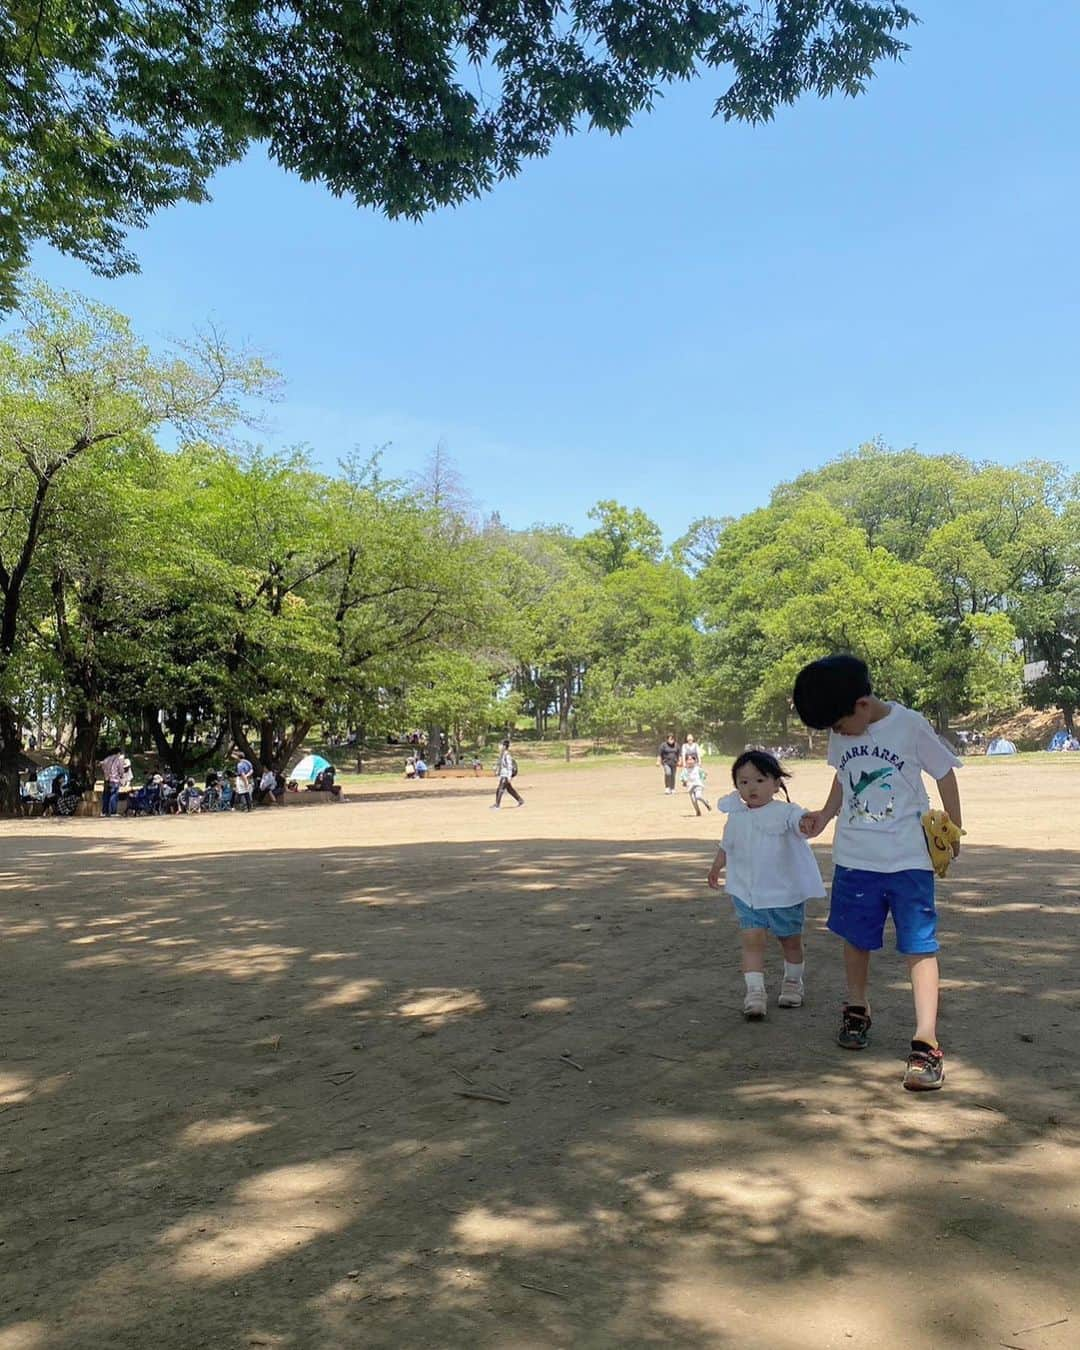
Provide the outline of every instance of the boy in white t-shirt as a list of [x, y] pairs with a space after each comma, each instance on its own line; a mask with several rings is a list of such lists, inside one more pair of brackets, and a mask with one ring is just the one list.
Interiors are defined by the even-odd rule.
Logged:
[[939, 979], [933, 871], [920, 819], [930, 806], [922, 775], [926, 772], [937, 781], [943, 807], [958, 827], [962, 822], [955, 770], [961, 764], [921, 715], [897, 703], [883, 701], [873, 694], [867, 665], [852, 655], [834, 655], [807, 665], [797, 676], [792, 700], [801, 719], [809, 728], [830, 729], [828, 761], [837, 770], [825, 807], [804, 817], [802, 832], [813, 839], [837, 816], [829, 929], [844, 939], [848, 994], [837, 1039], [842, 1048], [865, 1049], [871, 1022], [867, 992], [871, 951], [882, 948], [885, 918], [892, 913], [899, 952], [906, 957], [914, 998], [916, 1026], [903, 1083], [908, 1090], [935, 1090], [944, 1084], [944, 1057], [936, 1037]]

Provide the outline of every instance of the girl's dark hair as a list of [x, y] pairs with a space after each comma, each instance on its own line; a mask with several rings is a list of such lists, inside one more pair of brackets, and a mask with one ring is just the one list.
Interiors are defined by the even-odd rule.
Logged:
[[751, 765], [761, 773], [776, 780], [787, 799], [791, 800], [784, 780], [791, 777], [790, 773], [783, 769], [777, 758], [770, 753], [762, 750], [748, 750], [739, 755], [732, 765], [732, 782], [736, 783], [738, 771], [747, 765]]

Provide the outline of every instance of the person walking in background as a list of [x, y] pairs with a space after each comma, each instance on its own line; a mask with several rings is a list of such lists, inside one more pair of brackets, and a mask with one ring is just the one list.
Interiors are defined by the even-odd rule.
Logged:
[[690, 760], [695, 759], [700, 763], [702, 756], [700, 747], [693, 734], [687, 733], [685, 741], [679, 753], [679, 766], [684, 769], [688, 767]]
[[251, 761], [245, 756], [240, 759], [236, 766], [234, 790], [235, 798], [234, 807], [249, 812], [252, 808], [252, 795], [254, 783], [254, 767]]
[[127, 761], [118, 749], [113, 749], [110, 753], [100, 764], [103, 780], [102, 815], [108, 817], [116, 816], [120, 788], [125, 777]]
[[269, 766], [263, 765], [263, 770], [258, 786], [255, 800], [258, 805], [268, 800], [272, 803], [283, 804], [283, 798], [277, 787], [277, 775]]
[[658, 753], [657, 763], [663, 770], [665, 795], [674, 795], [676, 775], [681, 756], [674, 732], [669, 732], [666, 738], [659, 748]]
[[516, 801], [519, 807], [524, 806], [524, 801], [513, 785], [511, 780], [516, 775], [517, 767], [510, 750], [510, 740], [506, 738], [503, 742], [497, 768], [498, 783], [494, 805], [489, 809], [499, 809], [503, 795], [508, 792]]

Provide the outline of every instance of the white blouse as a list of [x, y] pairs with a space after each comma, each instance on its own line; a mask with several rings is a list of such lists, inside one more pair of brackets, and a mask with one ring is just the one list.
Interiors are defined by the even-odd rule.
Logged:
[[807, 811], [796, 804], [775, 800], [764, 806], [750, 809], [736, 791], [718, 800], [717, 809], [728, 814], [721, 845], [726, 855], [726, 892], [754, 909], [790, 907], [825, 894], [818, 865], [807, 840], [799, 831], [799, 822]]

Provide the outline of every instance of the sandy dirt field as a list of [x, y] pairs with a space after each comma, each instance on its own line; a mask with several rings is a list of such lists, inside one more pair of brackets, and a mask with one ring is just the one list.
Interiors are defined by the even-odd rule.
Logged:
[[[522, 773], [527, 808], [489, 811], [491, 781], [373, 785], [343, 805], [191, 819], [0, 823], [0, 1350], [473, 1348], [733, 1347], [737, 1350], [908, 1350], [1011, 1346], [1055, 1350], [1080, 1346], [1080, 1089], [1077, 913], [1080, 896], [1080, 763], [1050, 760], [968, 766], [962, 776], [969, 836], [956, 872], [940, 889], [948, 1085], [941, 1094], [905, 1094], [898, 1085], [911, 1024], [903, 966], [891, 951], [877, 961], [873, 1047], [855, 1055], [832, 1043], [842, 989], [841, 954], [818, 905], [809, 926], [808, 1006], [744, 1024], [734, 920], [704, 884], [718, 824], [662, 793], [658, 770], [641, 763]], [[828, 771], [801, 766], [793, 795], [820, 805]]]

